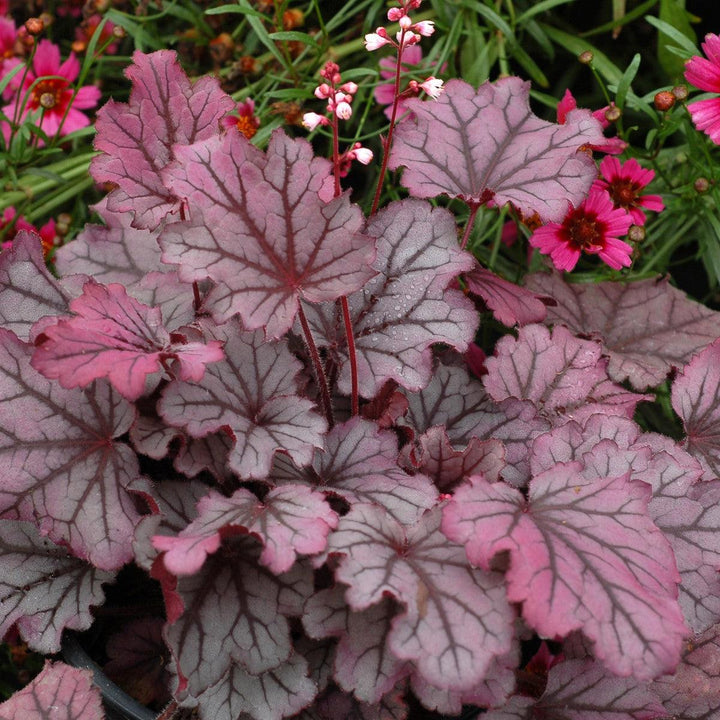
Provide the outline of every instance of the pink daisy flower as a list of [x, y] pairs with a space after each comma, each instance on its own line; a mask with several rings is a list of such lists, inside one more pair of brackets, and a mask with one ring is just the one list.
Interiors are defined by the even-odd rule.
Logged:
[[652, 170], [642, 168], [634, 157], [621, 164], [617, 158], [606, 156], [600, 164], [600, 172], [602, 177], [597, 179], [594, 184], [595, 188], [607, 190], [616, 208], [622, 208], [630, 214], [635, 225], [643, 226], [647, 218], [640, 206], [656, 212], [664, 210], [664, 204], [660, 195], [642, 195], [641, 191], [651, 182], [655, 174]]
[[[707, 34], [701, 47], [708, 59], [697, 56], [693, 56], [685, 65], [685, 78], [689, 83], [702, 90], [720, 93], [720, 36], [713, 34]], [[687, 107], [696, 128], [706, 133], [714, 143], [720, 144], [720, 96], [690, 103]]]
[[537, 229], [530, 238], [530, 245], [540, 250], [542, 254], [550, 255], [554, 266], [561, 270], [571, 271], [576, 265], [582, 253], [598, 255], [605, 263], [614, 269], [630, 266], [632, 247], [618, 238], [627, 233], [633, 219], [623, 208], [615, 208], [612, 200], [607, 191], [593, 187], [585, 201], [576, 208], [570, 209], [562, 223], [551, 222]]
[[[64, 135], [89, 125], [91, 120], [79, 110], [95, 107], [100, 99], [100, 90], [94, 86], [85, 86], [79, 89], [74, 97], [71, 85], [79, 74], [80, 64], [73, 52], [61, 65], [59, 47], [44, 38], [38, 44], [31, 68], [27, 72], [22, 88], [16, 95], [15, 100], [3, 108], [4, 113], [11, 118], [15, 117], [16, 108], [26, 103], [20, 115], [20, 120], [42, 108], [45, 110], [38, 121], [39, 127], [50, 137], [57, 134]], [[31, 88], [36, 79], [40, 80]]]
[[255, 114], [255, 104], [253, 100], [249, 98], [245, 101], [237, 104], [235, 112], [222, 118], [220, 122], [221, 126], [227, 129], [235, 129], [249, 139], [255, 135], [260, 125], [260, 121]]

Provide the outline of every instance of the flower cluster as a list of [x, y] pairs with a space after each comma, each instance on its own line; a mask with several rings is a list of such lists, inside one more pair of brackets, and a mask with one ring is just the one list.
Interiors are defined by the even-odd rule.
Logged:
[[388, 45], [400, 48], [417, 44], [423, 36], [428, 37], [434, 33], [434, 23], [430, 21], [413, 22], [408, 11], [416, 9], [420, 6], [422, 0], [402, 0], [399, 7], [389, 9], [387, 15], [389, 21], [398, 23], [400, 28], [395, 35], [395, 41], [391, 38], [387, 30], [383, 27], [378, 27], [374, 33], [366, 34], [364, 41], [367, 51], [373, 51]]
[[659, 195], [643, 195], [642, 190], [653, 180], [654, 172], [643, 168], [632, 158], [621, 164], [617, 158], [606, 156], [599, 165], [600, 176], [594, 183], [586, 200], [577, 207], [569, 210], [562, 223], [551, 222], [536, 229], [530, 238], [530, 245], [550, 256], [555, 267], [561, 270], [572, 271], [583, 253], [597, 256], [613, 269], [631, 266], [632, 246], [619, 238], [628, 234], [632, 226], [642, 227], [647, 219], [641, 207], [658, 212], [664, 209], [664, 203]]

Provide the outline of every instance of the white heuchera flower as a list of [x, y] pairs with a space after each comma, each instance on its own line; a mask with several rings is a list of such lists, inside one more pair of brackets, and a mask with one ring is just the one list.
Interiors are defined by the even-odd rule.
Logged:
[[443, 90], [443, 80], [430, 75], [424, 82], [419, 85], [431, 98], [436, 99], [439, 97]]

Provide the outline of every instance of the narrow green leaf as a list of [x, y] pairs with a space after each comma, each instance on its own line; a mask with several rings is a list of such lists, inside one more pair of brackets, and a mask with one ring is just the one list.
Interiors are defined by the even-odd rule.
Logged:
[[491, 8], [475, 0], [463, 0], [464, 6], [474, 10], [488, 22], [503, 33], [507, 39], [515, 41], [514, 33], [510, 25], [499, 15]]
[[315, 48], [319, 48], [319, 46], [315, 39], [307, 33], [295, 31], [280, 31], [271, 33], [267, 36], [270, 38], [277, 41], [296, 41]]
[[518, 43], [514, 43], [509, 46], [509, 50], [511, 54], [522, 66], [532, 79], [536, 83], [545, 88], [549, 87], [549, 80], [527, 52]]
[[[660, 31], [658, 37], [658, 56], [661, 64], [671, 77], [681, 74], [683, 69], [683, 64], [671, 57], [676, 54], [669, 51], [671, 39], [685, 54], [685, 58], [700, 54], [695, 42], [695, 36], [687, 18], [687, 14], [683, 8], [679, 8], [676, 4], [669, 4], [661, 0], [661, 17], [646, 16], [645, 20]], [[678, 16], [671, 24], [665, 18]]]
[[519, 15], [516, 20], [517, 26], [522, 26], [530, 19], [541, 13], [551, 9], [559, 5], [566, 4], [575, 0], [541, 0], [543, 1], [534, 3], [532, 7]]
[[207, 9], [205, 11], [205, 15], [215, 15], [229, 13], [236, 13], [260, 18], [264, 18], [263, 14], [244, 3], [241, 4], [229, 4]]
[[637, 74], [641, 60], [641, 55], [636, 53], [617, 86], [616, 98], [615, 102], [620, 109], [624, 108], [627, 95], [632, 82]]
[[583, 37], [588, 37], [612, 31], [623, 26], [644, 15], [658, 3], [658, 0], [646, 0], [643, 3], [625, 14], [622, 18], [617, 21], [613, 20], [590, 30], [580, 34]]

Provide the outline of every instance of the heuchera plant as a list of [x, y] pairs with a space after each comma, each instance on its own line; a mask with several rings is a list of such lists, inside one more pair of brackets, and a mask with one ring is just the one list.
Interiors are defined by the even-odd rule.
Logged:
[[[95, 209], [103, 220], [57, 252], [57, 278], [46, 270], [39, 237], [22, 231], [0, 261], [0, 632], [15, 625], [33, 650], [57, 653], [64, 630], [86, 630], [120, 568], [133, 561], [161, 583], [166, 607], [162, 640], [171, 654], [171, 709], [194, 706], [206, 720], [407, 719], [410, 693], [426, 708], [457, 715], [465, 704], [487, 709], [486, 719], [712, 717], [720, 704], [716, 669], [720, 650], [720, 402], [720, 315], [692, 302], [662, 279], [570, 286], [557, 274], [535, 275], [523, 289], [489, 272], [464, 250], [453, 214], [427, 200], [444, 194], [468, 204], [471, 219], [481, 206], [511, 205], [524, 216], [557, 223], [585, 198], [597, 174], [587, 147], [603, 144], [602, 128], [588, 110], [572, 109], [560, 125], [543, 121], [529, 111], [528, 85], [514, 76], [477, 88], [453, 79], [437, 100], [405, 99], [410, 116], [398, 124], [389, 158], [411, 196], [364, 215], [338, 183], [337, 165], [314, 155], [310, 144], [276, 129], [265, 152], [219, 122], [236, 106], [212, 78], [190, 83], [170, 51], [135, 55], [129, 103], [108, 103], [98, 115], [94, 178], [117, 186]], [[0, 718], [37, 717], [27, 708], [60, 706], [67, 720], [96, 720], [103, 715], [85, 672], [50, 663], [37, 680], [0, 707]], [[633, 420], [635, 409], [675, 370], [670, 399], [686, 430], [683, 441], [644, 431]], [[485, 309], [514, 331], [500, 338], [479, 379], [464, 360]], [[157, 627], [138, 622], [144, 640], [112, 641], [112, 666], [160, 639]], [[325, 97], [347, 116], [330, 71]]]

